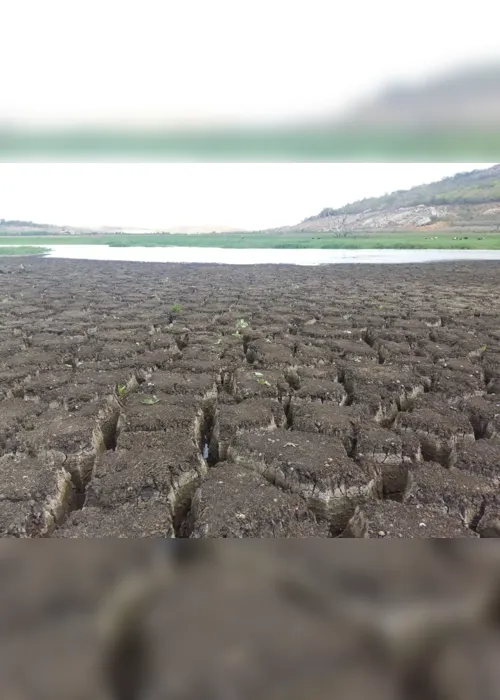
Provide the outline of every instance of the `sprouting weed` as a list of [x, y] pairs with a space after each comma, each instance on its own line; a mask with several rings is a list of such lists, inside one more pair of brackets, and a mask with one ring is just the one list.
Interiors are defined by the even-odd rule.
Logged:
[[234, 326], [238, 329], [243, 329], [247, 328], [249, 324], [243, 319], [238, 319], [236, 322], [236, 326]]
[[119, 397], [124, 397], [127, 391], [127, 388], [125, 384], [117, 384], [116, 388], [116, 392]]
[[174, 313], [178, 313], [180, 312], [182, 307], [181, 306], [179, 303], [175, 303], [171, 308], [171, 311]]

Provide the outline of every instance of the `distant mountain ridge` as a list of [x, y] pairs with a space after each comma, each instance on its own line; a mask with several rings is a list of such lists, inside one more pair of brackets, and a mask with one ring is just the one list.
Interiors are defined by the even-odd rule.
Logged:
[[182, 233], [186, 234], [205, 233], [226, 233], [241, 232], [245, 229], [222, 225], [206, 224], [195, 226], [180, 225], [158, 228], [109, 226], [91, 227], [60, 226], [58, 225], [37, 223], [30, 221], [0, 219], [0, 236], [45, 235], [58, 236], [56, 235], [127, 234]]
[[418, 228], [463, 229], [468, 227], [481, 230], [500, 230], [500, 163], [490, 168], [460, 173], [433, 183], [417, 186], [407, 190], [400, 190], [378, 197], [366, 198], [338, 208], [325, 208], [318, 214], [307, 218], [298, 224], [280, 228], [275, 231], [336, 232], [383, 230], [414, 230]]
[[38, 223], [30, 221], [18, 220], [8, 220], [0, 218], [0, 236], [33, 235], [63, 235], [76, 234], [91, 233], [92, 229], [80, 227], [62, 226], [50, 224]]
[[[265, 230], [268, 234], [288, 232], [331, 232], [340, 235], [356, 231], [396, 231], [428, 229], [500, 231], [500, 163], [488, 168], [459, 173], [436, 182], [417, 186], [407, 190], [400, 190], [377, 197], [366, 198], [337, 208], [327, 208], [295, 225]], [[158, 229], [124, 227], [108, 227], [89, 228], [35, 223], [30, 221], [18, 221], [0, 219], [0, 236], [29, 235], [40, 235], [125, 234], [142, 234], [162, 232]], [[237, 233], [245, 230], [225, 226], [207, 225], [194, 226], [178, 225], [163, 229], [164, 233], [183, 233], [187, 234], [204, 233]]]

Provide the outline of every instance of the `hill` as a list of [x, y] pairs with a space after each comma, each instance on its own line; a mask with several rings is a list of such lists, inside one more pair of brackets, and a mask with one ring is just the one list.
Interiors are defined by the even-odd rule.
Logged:
[[500, 230], [500, 163], [490, 168], [461, 173], [445, 178], [438, 182], [422, 185], [406, 190], [400, 190], [379, 197], [367, 198], [351, 203], [339, 208], [325, 208], [319, 214], [307, 218], [299, 224], [279, 229], [281, 231], [330, 231], [346, 235], [353, 231], [388, 230], [443, 229]]
[[66, 236], [70, 235], [127, 234], [178, 233], [194, 234], [199, 233], [228, 233], [241, 232], [245, 229], [221, 225], [206, 224], [195, 226], [170, 226], [164, 229], [158, 229], [116, 226], [103, 226], [92, 228], [87, 227], [61, 226], [50, 224], [42, 224], [29, 221], [0, 219], [0, 236], [40, 236], [44, 235], [55, 236], [61, 235]]
[[90, 232], [90, 229], [78, 229], [74, 227], [35, 223], [31, 221], [17, 220], [12, 220], [0, 219], [0, 236], [32, 235], [67, 235]]
[[500, 118], [500, 64], [495, 62], [460, 68], [416, 82], [407, 81], [393, 84], [372, 98], [362, 100], [338, 120], [344, 125], [355, 128], [372, 127], [395, 127], [419, 131], [435, 128], [441, 129], [460, 128], [474, 129], [489, 128], [497, 129]]

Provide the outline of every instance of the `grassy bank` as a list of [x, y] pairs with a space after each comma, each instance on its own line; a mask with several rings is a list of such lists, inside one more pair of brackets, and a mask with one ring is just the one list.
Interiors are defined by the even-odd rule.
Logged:
[[13, 246], [9, 247], [0, 245], [0, 257], [5, 256], [16, 256], [37, 255], [41, 255], [49, 251], [48, 248], [29, 245], [19, 246]]
[[[17, 254], [26, 254], [34, 251], [27, 246], [73, 245], [77, 244], [108, 245], [115, 247], [132, 247], [136, 246], [155, 247], [173, 246], [196, 247], [215, 247], [235, 249], [269, 248], [274, 249], [486, 249], [495, 250], [500, 249], [500, 233], [471, 233], [467, 234], [441, 233], [434, 234], [418, 232], [400, 233], [393, 233], [353, 235], [346, 238], [336, 238], [330, 233], [291, 233], [281, 234], [246, 233], [189, 235], [183, 234], [148, 234], [144, 235], [125, 234], [90, 236], [30, 236], [0, 237], [0, 245], [12, 246], [16, 244], [22, 244], [21, 248], [16, 248]], [[44, 252], [44, 248], [37, 248], [36, 253]]]
[[456, 237], [452, 235], [426, 238], [420, 235], [410, 236], [393, 235], [381, 236], [356, 236], [345, 238], [337, 238], [321, 235], [304, 236], [296, 235], [266, 236], [255, 234], [250, 235], [206, 236], [169, 236], [167, 241], [117, 241], [109, 243], [113, 247], [132, 247], [140, 245], [147, 247], [166, 246], [213, 247], [236, 249], [261, 248], [266, 249], [441, 249], [500, 249], [500, 235]]

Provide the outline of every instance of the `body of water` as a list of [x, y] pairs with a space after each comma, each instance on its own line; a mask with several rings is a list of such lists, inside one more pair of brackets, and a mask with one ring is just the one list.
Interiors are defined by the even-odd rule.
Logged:
[[339, 250], [295, 249], [239, 249], [176, 247], [134, 247], [124, 248], [101, 245], [56, 245], [51, 247], [47, 257], [113, 261], [160, 262], [193, 263], [247, 264], [280, 264], [313, 265], [343, 263], [414, 263], [461, 260], [500, 260], [500, 250], [400, 250], [396, 249], [384, 250], [362, 249]]
[[400, 264], [448, 261], [473, 261], [500, 260], [500, 250], [443, 250], [437, 249], [409, 250], [389, 249], [385, 250], [361, 249], [339, 250], [297, 249], [240, 249], [177, 247], [112, 247], [105, 245], [48, 245], [49, 250], [45, 257], [109, 261], [158, 262], [189, 263], [212, 263], [237, 265], [244, 264], [282, 264], [305, 265], [338, 264], [343, 263]]

